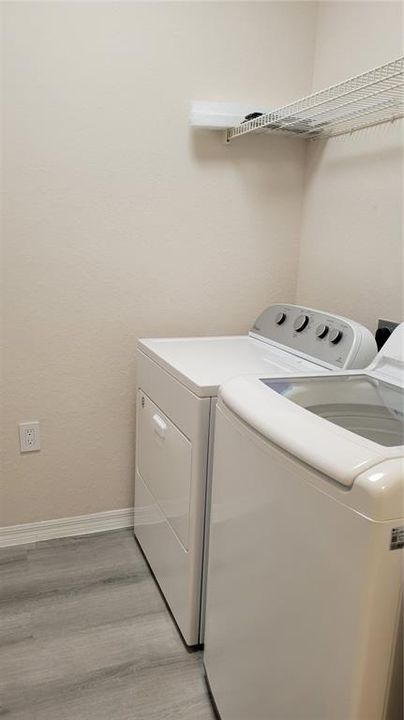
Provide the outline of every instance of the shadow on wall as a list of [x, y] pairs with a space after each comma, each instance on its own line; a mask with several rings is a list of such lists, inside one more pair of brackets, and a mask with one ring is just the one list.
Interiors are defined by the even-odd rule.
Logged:
[[[325, 152], [328, 147], [327, 158], [327, 165], [345, 174], [360, 164], [362, 170], [366, 165], [372, 170], [375, 166], [390, 165], [394, 160], [404, 162], [402, 136], [400, 130], [404, 128], [404, 122], [400, 129], [398, 121], [389, 125], [377, 126], [363, 130], [359, 133], [331, 138], [327, 140], [308, 141], [308, 147], [310, 151], [307, 164], [307, 170], [310, 175], [315, 173], [323, 160]], [[387, 141], [391, 145], [386, 145]]]
[[294, 191], [296, 187], [296, 159], [300, 159], [303, 178], [304, 163], [307, 143], [299, 138], [261, 134], [244, 136], [236, 139], [229, 143], [225, 143], [225, 132], [191, 128], [189, 136], [190, 155], [200, 166], [209, 165], [209, 172], [213, 163], [216, 171], [220, 165], [225, 167], [228, 174], [229, 166], [233, 166], [234, 176], [230, 175], [231, 182], [242, 182], [255, 198], [258, 203], [270, 193], [272, 197], [277, 195], [284, 196], [293, 184]]
[[[403, 121], [397, 121], [387, 126], [376, 126], [357, 133], [323, 140], [305, 140], [293, 137], [272, 136], [263, 134], [243, 136], [234, 140], [230, 143], [225, 143], [225, 132], [194, 129], [190, 131], [190, 151], [195, 160], [200, 163], [231, 164], [243, 170], [239, 174], [255, 192], [259, 192], [264, 182], [265, 192], [286, 192], [288, 181], [288, 158], [292, 163], [296, 158], [296, 153], [301, 152], [304, 159], [307, 154], [306, 171], [306, 182], [316, 173], [327, 151], [327, 167], [345, 173], [360, 164], [362, 172], [365, 166], [388, 165], [397, 160], [403, 162], [404, 156], [401, 131], [404, 126]], [[386, 140], [391, 144], [386, 147]]]

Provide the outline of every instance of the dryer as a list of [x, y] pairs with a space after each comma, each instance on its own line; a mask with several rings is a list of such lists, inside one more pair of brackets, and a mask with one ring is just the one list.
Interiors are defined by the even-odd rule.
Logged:
[[272, 379], [261, 375], [233, 378], [222, 386], [217, 406], [208, 576], [207, 615], [204, 661], [208, 680], [221, 720], [402, 720], [403, 714], [403, 616], [402, 597], [404, 577], [404, 323], [395, 330], [368, 370]]
[[202, 643], [204, 631], [204, 571], [207, 555], [207, 536], [205, 529], [208, 519], [209, 497], [216, 398], [219, 385], [233, 376], [249, 373], [260, 373], [273, 377], [312, 371], [326, 373], [348, 367], [364, 367], [376, 353], [376, 343], [370, 331], [354, 322], [335, 315], [299, 306], [278, 304], [268, 307], [257, 319], [248, 336], [140, 339], [137, 348], [137, 425], [134, 532], [186, 643], [192, 645]]

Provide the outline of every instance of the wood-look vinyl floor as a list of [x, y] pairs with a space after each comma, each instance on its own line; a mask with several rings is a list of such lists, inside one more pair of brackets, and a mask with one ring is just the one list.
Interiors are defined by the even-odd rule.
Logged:
[[214, 714], [206, 691], [200, 652], [187, 652], [131, 532], [125, 530], [89, 536], [49, 541], [30, 545], [0, 549], [0, 716], [12, 720], [213, 720]]

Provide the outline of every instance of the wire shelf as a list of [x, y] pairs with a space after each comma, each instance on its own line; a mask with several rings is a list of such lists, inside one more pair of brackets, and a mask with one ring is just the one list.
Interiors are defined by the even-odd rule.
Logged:
[[287, 105], [228, 129], [226, 136], [228, 142], [241, 135], [263, 132], [279, 133], [313, 139], [331, 137], [351, 133], [364, 128], [398, 119], [404, 116], [404, 56], [395, 60]]

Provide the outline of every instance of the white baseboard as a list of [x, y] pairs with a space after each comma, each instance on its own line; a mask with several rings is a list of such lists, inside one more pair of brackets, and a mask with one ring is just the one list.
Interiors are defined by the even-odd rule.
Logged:
[[89, 534], [122, 528], [133, 527], [133, 519], [134, 513], [133, 508], [121, 509], [47, 521], [43, 521], [10, 526], [0, 527], [0, 547], [32, 543], [45, 540]]

